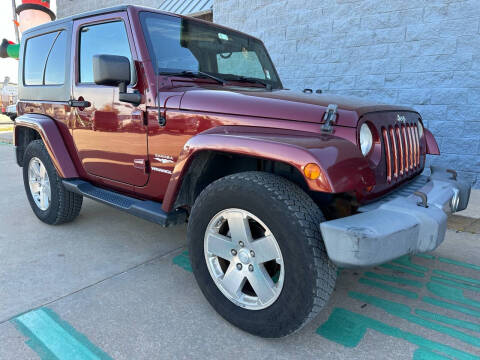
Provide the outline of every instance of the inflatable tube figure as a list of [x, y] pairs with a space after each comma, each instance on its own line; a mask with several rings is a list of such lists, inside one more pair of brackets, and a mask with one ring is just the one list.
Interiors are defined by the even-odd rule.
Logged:
[[[18, 22], [14, 25], [18, 26], [20, 33], [21, 33], [33, 27], [55, 20], [56, 16], [50, 8], [50, 0], [22, 0], [22, 4], [17, 7], [16, 12], [18, 16]], [[20, 44], [16, 44], [4, 38], [0, 45], [0, 58], [12, 58], [19, 59], [19, 52]]]

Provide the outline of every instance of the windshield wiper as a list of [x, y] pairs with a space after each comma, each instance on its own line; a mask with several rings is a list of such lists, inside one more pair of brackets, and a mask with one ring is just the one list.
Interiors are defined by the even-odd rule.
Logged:
[[169, 70], [165, 71], [160, 69], [159, 74], [161, 75], [182, 76], [204, 77], [212, 79], [223, 85], [225, 85], [226, 81], [225, 80], [220, 78], [201, 71], [181, 70], [178, 71], [174, 70]]
[[272, 88], [272, 85], [269, 83], [260, 79], [251, 77], [239, 76], [235, 76], [235, 77], [231, 79], [231, 81], [248, 82], [260, 84], [264, 86], [269, 90], [273, 89]]

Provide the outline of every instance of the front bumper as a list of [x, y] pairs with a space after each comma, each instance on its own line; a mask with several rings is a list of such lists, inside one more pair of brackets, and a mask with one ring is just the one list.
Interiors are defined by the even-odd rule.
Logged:
[[[360, 213], [347, 217], [325, 222], [320, 225], [321, 230], [328, 254], [332, 262], [339, 266], [346, 267], [363, 267], [381, 264], [404, 255], [431, 251], [438, 247], [444, 240], [447, 226], [447, 218], [451, 213], [465, 209], [468, 204], [471, 187], [468, 183], [458, 180], [455, 172], [450, 170], [435, 167], [431, 167], [431, 176], [420, 175], [414, 181], [383, 199], [359, 209]], [[421, 198], [426, 195], [426, 207]]]

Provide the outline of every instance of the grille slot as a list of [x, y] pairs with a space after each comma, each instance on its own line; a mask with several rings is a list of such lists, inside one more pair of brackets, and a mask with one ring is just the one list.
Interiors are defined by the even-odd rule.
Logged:
[[418, 125], [416, 124], [402, 124], [388, 127], [382, 127], [382, 133], [386, 166], [386, 178], [388, 183], [392, 182], [392, 180], [398, 180], [416, 170], [417, 170], [420, 165], [420, 147]]

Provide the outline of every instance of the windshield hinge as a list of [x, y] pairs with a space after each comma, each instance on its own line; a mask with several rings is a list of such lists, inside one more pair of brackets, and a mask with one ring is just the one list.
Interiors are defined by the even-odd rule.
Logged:
[[148, 113], [145, 109], [145, 111], [142, 111], [143, 125], [148, 126]]
[[337, 117], [338, 104], [329, 104], [323, 118], [324, 123], [322, 127], [322, 131], [331, 133], [333, 129], [332, 126], [335, 122]]

